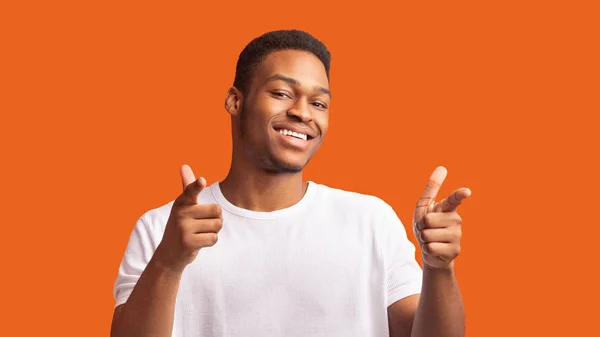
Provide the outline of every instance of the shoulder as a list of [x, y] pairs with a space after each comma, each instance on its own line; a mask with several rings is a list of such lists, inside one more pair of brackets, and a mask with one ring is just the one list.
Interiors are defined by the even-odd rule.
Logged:
[[174, 201], [172, 200], [159, 206], [148, 210], [145, 212], [138, 218], [136, 226], [138, 231], [146, 231], [157, 235], [162, 232], [164, 232]]
[[150, 209], [141, 215], [140, 220], [146, 224], [147, 226], [152, 227], [159, 223], [166, 223], [170, 214], [171, 210], [173, 206], [174, 200], [170, 201], [157, 207]]
[[317, 184], [318, 191], [318, 195], [317, 199], [320, 205], [327, 205], [330, 209], [347, 214], [373, 216], [378, 218], [392, 216], [396, 215], [391, 205], [380, 197], [375, 195], [334, 187], [319, 183]]
[[385, 251], [392, 249], [400, 249], [406, 247], [407, 235], [406, 229], [403, 223], [390, 203], [378, 196], [372, 194], [364, 193], [318, 184], [319, 194], [317, 207], [326, 212], [340, 224], [346, 227], [353, 225], [369, 229], [376, 240], [378, 246], [378, 250]]

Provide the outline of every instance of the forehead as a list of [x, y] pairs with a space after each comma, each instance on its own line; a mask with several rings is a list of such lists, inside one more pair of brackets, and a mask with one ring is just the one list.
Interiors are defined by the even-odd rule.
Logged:
[[284, 50], [270, 53], [261, 63], [256, 70], [254, 78], [256, 84], [262, 86], [267, 79], [277, 74], [292, 78], [296, 80], [303, 86], [318, 86], [329, 89], [329, 85], [326, 71], [324, 66], [320, 59], [310, 52], [294, 50]]

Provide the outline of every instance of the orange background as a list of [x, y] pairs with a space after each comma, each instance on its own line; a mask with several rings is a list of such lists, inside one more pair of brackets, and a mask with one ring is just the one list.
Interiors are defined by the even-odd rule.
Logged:
[[164, 204], [180, 193], [179, 166], [186, 162], [211, 182], [224, 178], [229, 165], [231, 148], [229, 119], [223, 108], [226, 89], [232, 84], [237, 56], [247, 42], [270, 29], [303, 28], [325, 42], [332, 52], [332, 92], [330, 130], [323, 147], [306, 170], [306, 178], [335, 187], [377, 195], [392, 204], [409, 230], [412, 209], [435, 165], [445, 165], [450, 173], [439, 195], [443, 197], [459, 186], [471, 187], [473, 194], [459, 209], [464, 221], [463, 251], [457, 262], [457, 271], [466, 306], [469, 336], [588, 336], [598, 329], [598, 210], [596, 200], [598, 183], [599, 41], [598, 9], [590, 2], [520, 1], [473, 1], [412, 4], [376, 1], [337, 5], [323, 1], [283, 2], [248, 2], [60, 1], [2, 1], [0, 5], [0, 111], [2, 215], [2, 320], [0, 336], [108, 336], [113, 308], [112, 287], [127, 240], [137, 217], [147, 210]]

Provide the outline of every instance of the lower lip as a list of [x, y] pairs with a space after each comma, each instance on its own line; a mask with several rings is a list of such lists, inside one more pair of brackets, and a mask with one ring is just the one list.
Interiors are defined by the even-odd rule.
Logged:
[[285, 144], [291, 147], [296, 148], [301, 150], [305, 150], [308, 146], [310, 140], [306, 140], [298, 138], [291, 136], [281, 134], [279, 131], [275, 131], [279, 136]]

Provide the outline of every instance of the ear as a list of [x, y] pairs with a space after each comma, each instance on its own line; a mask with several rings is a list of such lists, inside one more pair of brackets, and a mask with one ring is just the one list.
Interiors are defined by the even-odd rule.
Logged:
[[226, 96], [225, 103], [225, 108], [231, 116], [238, 116], [241, 110], [242, 105], [243, 97], [242, 93], [235, 87], [231, 87], [228, 91]]

